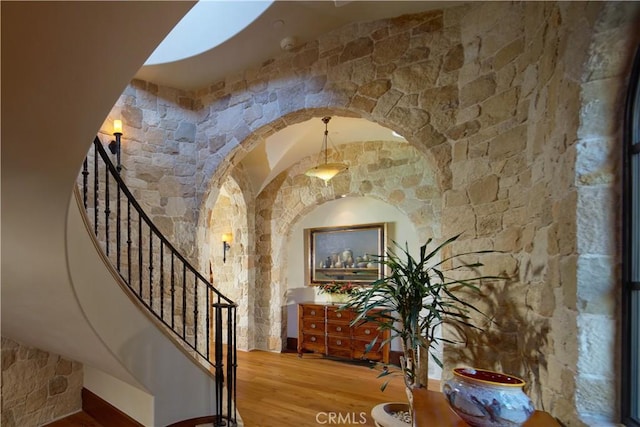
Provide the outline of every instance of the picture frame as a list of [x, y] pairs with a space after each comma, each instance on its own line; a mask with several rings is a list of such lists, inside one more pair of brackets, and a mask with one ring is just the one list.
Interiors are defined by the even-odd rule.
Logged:
[[374, 262], [384, 256], [386, 245], [387, 227], [386, 223], [371, 223], [354, 225], [312, 228], [305, 229], [305, 249], [306, 253], [305, 274], [308, 286], [326, 283], [349, 283], [363, 285], [370, 284], [383, 277], [384, 265]]

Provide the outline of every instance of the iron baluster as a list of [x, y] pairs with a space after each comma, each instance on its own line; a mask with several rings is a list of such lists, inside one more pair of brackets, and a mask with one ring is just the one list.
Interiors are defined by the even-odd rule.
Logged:
[[171, 259], [171, 327], [174, 331], [175, 325], [175, 279], [174, 260], [175, 256], [172, 252]]
[[98, 150], [96, 149], [99, 144], [96, 144], [94, 140], [94, 233], [97, 238], [99, 231], [98, 229], [99, 225], [99, 215], [98, 213], [99, 209], [99, 199], [98, 194], [99, 190], [98, 157]]
[[164, 243], [160, 240], [160, 318], [164, 321]]
[[198, 290], [197, 277], [194, 271], [194, 311], [193, 309], [194, 317], [194, 347], [198, 349]]
[[222, 426], [222, 415], [223, 403], [222, 399], [223, 395], [223, 388], [224, 380], [222, 348], [222, 304], [219, 303], [214, 304], [215, 314], [215, 333], [214, 344], [215, 348], [214, 352], [215, 362], [214, 360], [215, 378], [216, 400], [215, 404], [216, 414], [216, 426]]
[[82, 187], [83, 191], [83, 205], [85, 210], [87, 210], [88, 206], [88, 177], [89, 173], [88, 168], [88, 157], [86, 157], [83, 162], [82, 173], [82, 177], [83, 183]]
[[104, 210], [105, 218], [105, 240], [106, 254], [108, 258], [109, 254], [109, 242], [110, 238], [109, 233], [110, 202], [109, 197], [109, 171], [107, 167], [105, 170], [105, 212]]
[[131, 203], [128, 199], [127, 206], [127, 264], [127, 284], [131, 287], [131, 268], [132, 264], [131, 257], [131, 249], [132, 245], [131, 234]]
[[227, 415], [229, 420], [234, 422], [236, 421], [235, 412], [235, 404], [232, 411], [232, 402], [235, 402], [235, 397], [237, 396], [231, 394], [236, 388], [236, 347], [235, 324], [236, 306], [233, 304], [226, 304], [228, 312], [227, 321]]
[[187, 264], [183, 263], [182, 276], [183, 280], [182, 293], [182, 336], [186, 341], [186, 265]]
[[117, 220], [116, 227], [116, 255], [117, 261], [116, 261], [118, 273], [121, 271], [121, 199], [120, 201], [121, 195], [120, 185], [119, 181], [116, 181], [117, 188], [116, 219]]
[[152, 231], [153, 230], [149, 229], [149, 268], [148, 266], [149, 272], [149, 306], [153, 308], [153, 236]]
[[142, 300], [143, 293], [142, 291], [143, 279], [143, 257], [142, 250], [143, 246], [142, 237], [142, 221], [139, 215], [138, 217], [138, 270], [139, 292], [139, 296]]
[[207, 290], [206, 295], [206, 305], [205, 303], [206, 311], [206, 315], [205, 313], [206, 319], [206, 360], [210, 360], [210, 320], [211, 322], [210, 315], [210, 292], [211, 291]]

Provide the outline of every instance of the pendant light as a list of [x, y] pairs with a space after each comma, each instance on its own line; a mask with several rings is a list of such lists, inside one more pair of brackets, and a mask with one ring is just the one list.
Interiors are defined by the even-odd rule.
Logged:
[[348, 169], [347, 165], [343, 163], [328, 163], [328, 123], [332, 117], [327, 116], [322, 118], [322, 120], [325, 125], [322, 148], [319, 156], [319, 160], [322, 155], [322, 151], [324, 151], [324, 163], [311, 168], [305, 172], [305, 175], [311, 177], [316, 177], [322, 179], [327, 186], [328, 181], [344, 170]]

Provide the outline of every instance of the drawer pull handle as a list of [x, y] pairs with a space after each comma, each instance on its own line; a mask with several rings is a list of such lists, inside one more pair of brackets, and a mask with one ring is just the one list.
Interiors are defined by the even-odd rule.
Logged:
[[316, 313], [315, 309], [314, 311], [313, 309], [311, 312], [311, 315], [315, 315]]
[[342, 341], [341, 340], [337, 340], [336, 343], [337, 345], [341, 345], [342, 343]]
[[312, 323], [311, 326], [312, 329], [315, 329], [316, 328], [316, 324], [314, 323]]
[[310, 341], [315, 342], [316, 341], [316, 337], [310, 337]]
[[336, 316], [337, 318], [341, 318], [342, 316], [342, 314], [341, 313], [337, 313]]
[[372, 332], [368, 329], [366, 329], [365, 332], [366, 335], [370, 335], [371, 333]]
[[339, 325], [337, 328], [336, 326], [336, 331], [340, 332], [341, 330], [342, 332], [342, 329]]

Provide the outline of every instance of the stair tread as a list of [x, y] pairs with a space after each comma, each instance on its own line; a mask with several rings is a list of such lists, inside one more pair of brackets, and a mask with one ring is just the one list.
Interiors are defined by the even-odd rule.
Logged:
[[45, 427], [105, 427], [95, 420], [95, 419], [85, 412], [81, 411], [70, 415], [64, 418], [58, 420], [52, 423], [46, 425]]

